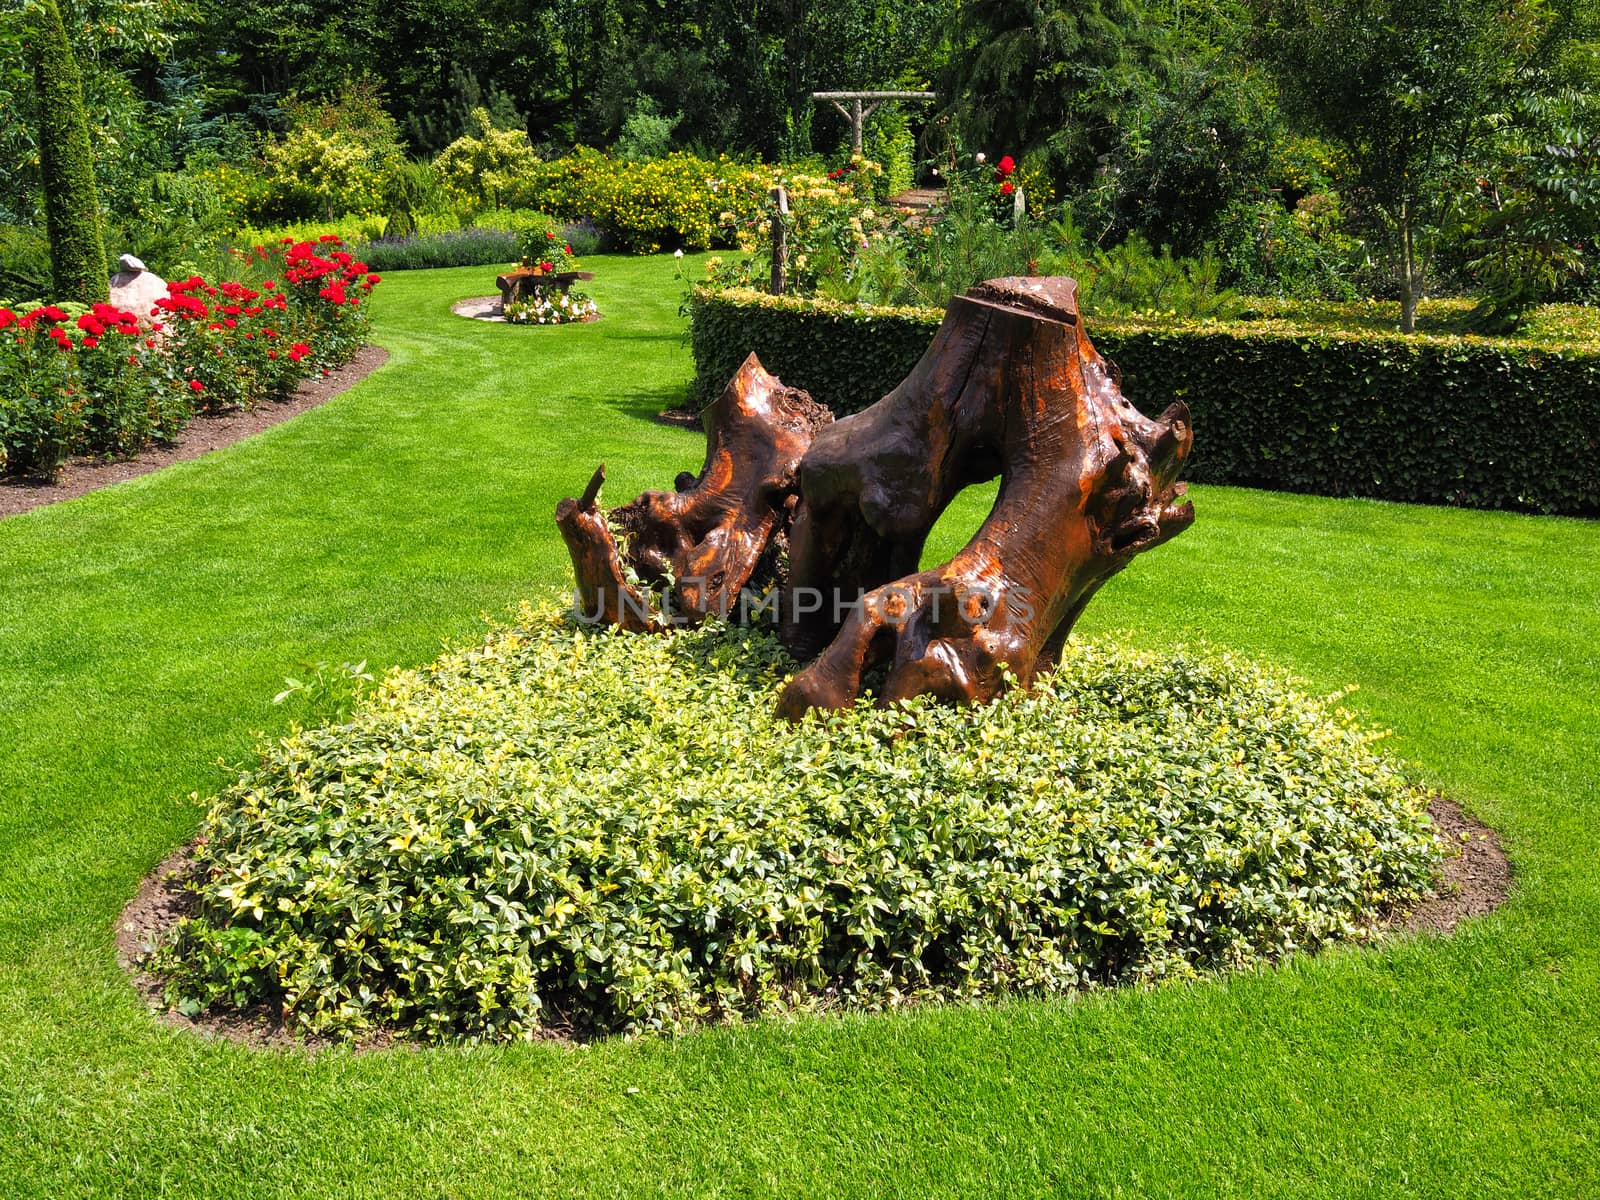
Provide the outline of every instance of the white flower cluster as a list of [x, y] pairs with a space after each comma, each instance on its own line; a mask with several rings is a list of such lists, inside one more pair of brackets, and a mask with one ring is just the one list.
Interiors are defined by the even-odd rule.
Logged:
[[528, 300], [506, 304], [502, 313], [508, 323], [550, 325], [583, 321], [599, 314], [594, 301], [583, 293], [553, 289], [540, 289]]

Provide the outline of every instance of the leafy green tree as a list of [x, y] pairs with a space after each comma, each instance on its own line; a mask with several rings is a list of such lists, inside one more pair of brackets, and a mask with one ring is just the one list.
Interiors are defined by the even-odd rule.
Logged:
[[1480, 169], [1466, 221], [1465, 268], [1483, 290], [1476, 316], [1483, 327], [1495, 330], [1517, 327], [1530, 307], [1559, 294], [1598, 296], [1596, 243], [1600, 238], [1600, 6], [1570, 5], [1558, 10], [1547, 39], [1549, 51], [1539, 65], [1523, 72], [1505, 110], [1494, 117], [1496, 130], [1491, 161]]
[[1515, 80], [1518, 67], [1538, 53], [1542, 35], [1540, 0], [1257, 0], [1265, 52], [1273, 65], [1287, 108], [1348, 153], [1356, 189], [1383, 223], [1395, 246], [1403, 331], [1411, 333], [1426, 284], [1428, 265], [1447, 213], [1491, 130], [1489, 118]]
[[1518, 100], [1507, 117], [1496, 163], [1478, 178], [1466, 247], [1472, 258], [1465, 266], [1482, 288], [1483, 298], [1476, 312], [1480, 326], [1497, 332], [1517, 327], [1528, 309], [1591, 274], [1588, 250], [1600, 234], [1600, 96], [1567, 87], [1536, 87]]
[[1099, 200], [1098, 205], [1075, 202], [1100, 227], [1091, 229], [1097, 243], [1113, 244], [1126, 233], [1139, 233], [1156, 247], [1169, 247], [1181, 256], [1198, 255], [1216, 238], [1220, 216], [1234, 204], [1266, 198], [1279, 130], [1270, 87], [1262, 72], [1251, 73], [1217, 57], [1206, 63], [1186, 56], [1163, 64], [1125, 118], [1119, 140], [1089, 200]]
[[929, 82], [940, 60], [955, 0], [588, 0], [605, 8], [613, 19], [600, 39], [595, 22], [579, 30], [586, 44], [562, 37], [563, 52], [588, 64], [595, 80], [592, 101], [574, 121], [585, 136], [599, 141], [615, 137], [641, 94], [655, 101], [661, 113], [679, 116], [674, 142], [713, 149], [755, 151], [771, 158], [810, 153], [814, 147], [832, 147], [839, 139], [838, 118], [810, 98], [815, 90], [851, 90]]
[[56, 297], [90, 303], [108, 298], [108, 279], [99, 205], [79, 70], [55, 0], [36, 0], [31, 15], [31, 46], [38, 106], [41, 171]]
[[445, 90], [446, 98], [440, 103], [423, 107], [405, 104], [397, 97], [394, 102], [397, 111], [410, 110], [405, 119], [405, 134], [412, 147], [419, 153], [431, 158], [457, 138], [474, 128], [473, 111], [481, 107], [489, 111], [495, 128], [509, 129], [527, 126], [527, 117], [509, 92], [491, 80], [486, 87], [474, 72], [453, 63]]
[[35, 138], [33, 79], [26, 52], [26, 27], [20, 12], [0, 13], [0, 111], [9, 114], [9, 119], [0, 122], [0, 222], [21, 223], [31, 216], [36, 203], [37, 183], [37, 149]]
[[1137, 82], [1149, 53], [1149, 35], [1136, 5], [1127, 0], [968, 0], [960, 9], [953, 47], [939, 86], [946, 117], [969, 148], [997, 155], [1046, 154], [1058, 181], [1069, 186], [1090, 179], [1099, 156], [1110, 152], [1117, 142], [1123, 111], [1138, 92]]

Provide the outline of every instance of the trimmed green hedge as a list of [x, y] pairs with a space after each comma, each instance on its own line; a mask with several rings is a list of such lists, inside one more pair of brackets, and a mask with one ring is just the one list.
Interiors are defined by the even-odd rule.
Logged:
[[[1331, 495], [1575, 515], [1600, 515], [1600, 337], [1582, 309], [1565, 312], [1530, 336], [1510, 340], [1434, 333], [1408, 337], [1376, 327], [1368, 307], [1355, 314], [1348, 306], [1310, 310], [1314, 323], [1278, 317], [1226, 323], [1124, 318], [1090, 320], [1094, 344], [1122, 370], [1125, 392], [1147, 413], [1182, 398], [1192, 409], [1197, 437], [1188, 476], [1196, 481]], [[932, 309], [871, 309], [743, 291], [699, 292], [690, 301], [699, 396], [713, 398], [751, 350], [785, 383], [805, 389], [842, 416], [871, 404], [905, 377], [927, 346], [942, 314]]]
[[740, 289], [716, 292], [697, 287], [689, 299], [697, 396], [702, 405], [715, 399], [749, 353], [755, 350], [766, 369], [790, 385], [804, 388], [839, 415], [855, 412], [873, 403], [903, 379], [927, 347], [943, 316], [939, 310], [916, 308], [878, 308], [774, 296]]

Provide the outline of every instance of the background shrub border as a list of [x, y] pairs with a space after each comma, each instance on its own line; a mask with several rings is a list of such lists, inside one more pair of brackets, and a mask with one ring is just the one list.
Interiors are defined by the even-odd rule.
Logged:
[[[1138, 318], [1090, 319], [1095, 345], [1119, 366], [1129, 399], [1152, 414], [1181, 397], [1193, 410], [1197, 437], [1188, 477], [1200, 482], [1339, 496], [1588, 516], [1600, 514], [1600, 337], [1583, 330], [1517, 338], [1392, 333], [1365, 327], [1351, 307], [1324, 306], [1309, 317], [1223, 322]], [[750, 351], [787, 384], [801, 387], [841, 415], [861, 410], [900, 382], [924, 352], [943, 314], [937, 309], [874, 308], [735, 290], [696, 289], [688, 299], [698, 401], [713, 399]]]

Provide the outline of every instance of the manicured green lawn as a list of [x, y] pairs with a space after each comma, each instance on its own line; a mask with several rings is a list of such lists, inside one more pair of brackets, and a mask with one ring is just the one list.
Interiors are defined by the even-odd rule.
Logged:
[[[564, 584], [569, 566], [550, 514], [605, 459], [613, 503], [699, 463], [699, 438], [647, 419], [681, 393], [690, 371], [670, 259], [601, 259], [593, 289], [607, 317], [590, 327], [528, 331], [452, 319], [449, 301], [486, 291], [484, 269], [391, 275], [377, 294], [378, 338], [394, 355], [386, 369], [327, 406], [220, 454], [0, 524], [0, 1193], [21, 1196], [1116, 1196], [1600, 1196], [1600, 525], [1199, 488], [1197, 526], [1111, 583], [1088, 612], [1085, 630], [1123, 629], [1151, 644], [1198, 636], [1290, 665], [1324, 690], [1359, 682], [1352, 704], [1396, 730], [1398, 748], [1438, 784], [1504, 832], [1519, 876], [1511, 904], [1453, 936], [1343, 952], [1198, 986], [994, 1007], [765, 1023], [662, 1042], [316, 1055], [248, 1050], [166, 1029], [143, 1010], [114, 963], [112, 923], [144, 872], [193, 831], [200, 814], [184, 797], [219, 784], [218, 760], [247, 756], [254, 732], [287, 724], [269, 697], [307, 660], [418, 663], [524, 595]], [[976, 494], [952, 510], [931, 553], [948, 554], [984, 513]]]

